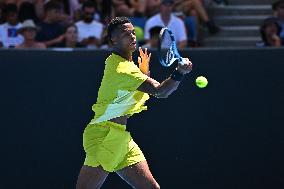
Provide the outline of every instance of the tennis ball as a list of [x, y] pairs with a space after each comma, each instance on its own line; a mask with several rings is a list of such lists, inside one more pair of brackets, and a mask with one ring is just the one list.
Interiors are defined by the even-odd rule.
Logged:
[[195, 81], [197, 86], [200, 88], [205, 88], [207, 86], [208, 82], [209, 81], [205, 78], [207, 77], [202, 76], [198, 76], [200, 77], [197, 77]]
[[137, 41], [140, 41], [144, 39], [144, 32], [142, 28], [138, 26], [135, 26], [134, 29], [135, 29], [136, 37]]

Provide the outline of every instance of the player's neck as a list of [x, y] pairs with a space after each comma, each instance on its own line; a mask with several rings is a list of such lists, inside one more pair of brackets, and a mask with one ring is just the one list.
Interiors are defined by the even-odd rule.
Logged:
[[113, 50], [115, 54], [116, 54], [129, 61], [132, 61], [132, 52], [127, 51], [129, 52], [127, 52], [117, 48], [113, 48], [115, 49]]

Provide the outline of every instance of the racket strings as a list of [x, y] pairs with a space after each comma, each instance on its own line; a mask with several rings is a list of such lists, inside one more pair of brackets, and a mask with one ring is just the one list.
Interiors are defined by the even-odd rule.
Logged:
[[173, 59], [174, 57], [174, 55], [172, 47], [172, 40], [170, 34], [167, 32], [165, 32], [163, 36], [161, 47], [163, 50], [162, 57], [165, 61], [165, 64], [169, 65]]
[[178, 51], [176, 44], [175, 38], [173, 33], [167, 28], [163, 28], [160, 32], [159, 37], [158, 56], [160, 62], [163, 66], [168, 67], [173, 64], [177, 59], [180, 63], [181, 58], [182, 59]]
[[169, 64], [174, 57], [173, 58], [174, 54], [171, 52], [173, 52], [171, 46], [170, 48], [167, 52], [166, 60], [166, 64]]

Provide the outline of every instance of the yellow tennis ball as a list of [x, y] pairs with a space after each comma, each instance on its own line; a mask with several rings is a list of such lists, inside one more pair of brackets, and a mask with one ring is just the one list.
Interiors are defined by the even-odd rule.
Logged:
[[200, 88], [205, 88], [207, 86], [208, 82], [209, 81], [205, 78], [207, 77], [202, 76], [198, 76], [200, 77], [197, 77], [195, 83], [196, 81], [196, 85]]

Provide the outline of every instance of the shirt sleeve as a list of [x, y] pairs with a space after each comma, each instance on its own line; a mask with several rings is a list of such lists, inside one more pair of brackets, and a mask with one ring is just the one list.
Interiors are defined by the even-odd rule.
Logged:
[[149, 40], [150, 38], [149, 29], [150, 31], [150, 20], [148, 20], [145, 25], [144, 30], [144, 38], [145, 40]]
[[176, 21], [177, 25], [176, 29], [177, 35], [176, 37], [178, 42], [182, 41], [187, 40], [187, 36], [185, 26], [182, 20], [178, 18], [177, 17], [178, 21], [177, 19], [178, 22], [177, 23]]
[[4, 26], [0, 25], [0, 40], [1, 44], [3, 41], [3, 37], [2, 37], [4, 30], [3, 31], [3, 27]]
[[120, 62], [116, 70], [119, 75], [120, 81], [120, 87], [122, 90], [135, 91], [146, 79], [147, 81], [148, 76], [142, 73], [138, 67], [132, 62]]

